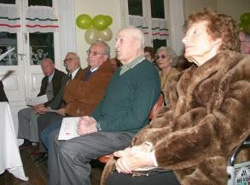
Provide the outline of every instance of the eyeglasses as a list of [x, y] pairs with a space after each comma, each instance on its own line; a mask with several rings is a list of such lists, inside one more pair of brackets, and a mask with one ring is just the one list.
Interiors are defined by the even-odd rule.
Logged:
[[163, 59], [168, 58], [170, 58], [170, 55], [156, 55], [155, 59], [157, 60], [161, 58]]
[[97, 51], [92, 52], [89, 50], [86, 51], [87, 55], [93, 54], [91, 55], [96, 56], [99, 54], [100, 55], [105, 55], [107, 54], [96, 52]]
[[67, 63], [65, 62], [70, 62], [75, 59], [77, 58], [67, 58], [62, 62]]

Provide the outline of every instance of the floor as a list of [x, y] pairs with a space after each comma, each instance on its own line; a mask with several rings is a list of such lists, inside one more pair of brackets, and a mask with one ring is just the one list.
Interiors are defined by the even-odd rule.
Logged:
[[[20, 180], [16, 178], [11, 174], [6, 171], [6, 172], [1, 175], [0, 176], [0, 185], [46, 185], [48, 180], [47, 164], [46, 162], [42, 163], [37, 163], [33, 162], [34, 158], [31, 157], [31, 155], [32, 149], [26, 149], [20, 151], [21, 157], [23, 162], [24, 168], [26, 174], [29, 178], [29, 181], [25, 182]], [[92, 165], [93, 166], [91, 176], [92, 185], [99, 185], [100, 181], [100, 178], [102, 171], [103, 166], [97, 162], [93, 162]]]

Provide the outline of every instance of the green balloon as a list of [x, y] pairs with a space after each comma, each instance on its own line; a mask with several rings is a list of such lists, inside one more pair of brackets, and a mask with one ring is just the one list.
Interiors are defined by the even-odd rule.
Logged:
[[93, 25], [96, 29], [100, 31], [106, 29], [108, 25], [107, 24], [107, 18], [106, 20], [105, 16], [101, 15], [98, 15], [94, 17], [93, 20]]
[[250, 23], [250, 12], [248, 12], [243, 14], [242, 14], [240, 18], [241, 22], [244, 23]]
[[241, 23], [243, 22], [239, 23], [239, 26], [238, 24], [240, 31], [246, 32], [245, 31], [247, 24], [245, 23]]
[[250, 24], [248, 24], [245, 29], [245, 32], [249, 34], [250, 34]]
[[112, 24], [113, 20], [111, 16], [107, 15], [105, 17], [107, 22], [107, 26], [110, 26]]
[[91, 17], [89, 15], [85, 14], [82, 14], [78, 16], [76, 20], [76, 25], [81, 29], [86, 29], [90, 28], [91, 24], [92, 26], [93, 21]]

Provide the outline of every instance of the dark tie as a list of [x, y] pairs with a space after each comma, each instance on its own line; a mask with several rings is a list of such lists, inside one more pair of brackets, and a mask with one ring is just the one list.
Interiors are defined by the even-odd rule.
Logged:
[[83, 81], [88, 81], [93, 72], [92, 73], [90, 69], [85, 75]]
[[69, 80], [72, 80], [72, 74], [69, 74]]

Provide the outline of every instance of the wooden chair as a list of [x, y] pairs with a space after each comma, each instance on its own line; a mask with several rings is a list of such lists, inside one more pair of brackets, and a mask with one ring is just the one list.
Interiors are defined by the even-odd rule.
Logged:
[[[163, 94], [161, 92], [161, 94], [158, 100], [151, 110], [149, 118], [151, 121], [154, 118], [158, 110], [165, 105]], [[108, 161], [113, 155], [114, 154], [107, 154], [109, 155], [105, 155], [98, 158], [98, 161], [104, 164], [106, 164]]]

